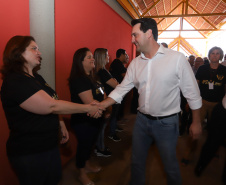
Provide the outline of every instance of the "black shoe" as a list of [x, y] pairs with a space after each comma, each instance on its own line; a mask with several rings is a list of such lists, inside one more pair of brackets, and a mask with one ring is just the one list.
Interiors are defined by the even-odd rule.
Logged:
[[120, 132], [124, 131], [123, 130], [122, 128], [118, 127], [117, 127], [115, 131]]
[[111, 153], [107, 147], [106, 147], [104, 151], [102, 151], [96, 148], [94, 151], [98, 157], [110, 157], [112, 155], [112, 151]]
[[116, 135], [112, 135], [114, 136], [109, 136], [107, 137], [113, 140], [113, 141], [118, 142], [122, 140]]

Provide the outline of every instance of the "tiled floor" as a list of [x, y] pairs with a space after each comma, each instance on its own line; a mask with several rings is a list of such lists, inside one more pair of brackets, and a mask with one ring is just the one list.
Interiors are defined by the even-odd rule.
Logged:
[[[132, 131], [135, 119], [135, 114], [127, 114], [125, 117], [129, 120], [122, 127], [125, 131], [118, 133], [122, 140], [116, 143], [106, 137], [106, 144], [111, 150], [113, 154], [112, 156], [107, 158], [101, 157], [96, 157], [94, 153], [92, 159], [93, 163], [98, 163], [102, 166], [102, 170], [98, 173], [94, 174], [89, 174], [90, 178], [95, 182], [95, 185], [128, 185], [130, 177], [130, 167], [131, 147], [131, 143]], [[224, 147], [220, 148], [219, 153], [219, 158], [213, 159], [207, 168], [199, 178], [195, 177], [193, 171], [198, 158], [200, 149], [205, 140], [206, 134], [205, 131], [199, 141], [199, 145], [198, 150], [195, 154], [192, 163], [185, 167], [180, 164], [180, 167], [183, 180], [183, 185], [222, 185], [221, 181], [221, 177], [226, 151]], [[151, 146], [149, 156], [147, 161], [146, 180], [146, 185], [166, 185], [166, 180], [165, 176], [158, 152], [155, 146]], [[81, 185], [77, 179], [78, 172], [75, 166], [74, 158], [68, 164], [64, 166], [63, 173], [62, 185]], [[187, 149], [187, 144], [188, 136], [184, 135], [178, 139], [178, 143], [177, 152], [178, 158], [180, 161]]]

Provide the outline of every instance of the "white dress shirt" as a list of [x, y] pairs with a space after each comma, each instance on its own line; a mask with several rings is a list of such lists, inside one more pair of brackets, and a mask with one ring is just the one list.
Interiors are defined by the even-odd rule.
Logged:
[[108, 95], [118, 103], [120, 103], [127, 92], [128, 92], [134, 87], [138, 88], [139, 98], [139, 105], [138, 110], [145, 114], [149, 114], [153, 116], [165, 116], [180, 112], [180, 89], [187, 100], [191, 109], [199, 109], [202, 105], [202, 100], [200, 94], [199, 88], [193, 72], [188, 61], [182, 53], [169, 49], [165, 48], [160, 44], [158, 51], [152, 59], [146, 58], [143, 53], [132, 61], [129, 66], [126, 74], [123, 81]]

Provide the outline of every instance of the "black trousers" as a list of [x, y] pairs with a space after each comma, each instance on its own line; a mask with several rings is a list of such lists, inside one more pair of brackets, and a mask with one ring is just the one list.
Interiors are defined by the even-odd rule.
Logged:
[[[202, 148], [201, 152], [200, 157], [197, 164], [197, 168], [199, 167], [203, 169], [207, 168], [206, 167], [215, 155], [219, 147], [223, 144], [224, 144], [226, 137], [226, 111], [223, 107], [221, 103], [217, 105], [216, 106], [213, 110], [212, 114], [212, 118], [209, 126], [207, 139], [205, 143]], [[225, 183], [226, 183], [226, 167], [225, 165], [223, 173], [223, 177], [222, 177]]]
[[100, 128], [86, 124], [72, 124], [71, 126], [74, 131], [78, 142], [77, 146], [76, 159], [76, 167], [79, 168], [84, 168], [86, 163], [90, 158], [93, 148], [95, 144], [96, 143]]
[[47, 151], [46, 151], [38, 153], [26, 155], [24, 155], [9, 157], [9, 160], [12, 166], [18, 177], [20, 184], [21, 185], [57, 185], [59, 182], [61, 178], [62, 172], [60, 155], [58, 147], [55, 148]]

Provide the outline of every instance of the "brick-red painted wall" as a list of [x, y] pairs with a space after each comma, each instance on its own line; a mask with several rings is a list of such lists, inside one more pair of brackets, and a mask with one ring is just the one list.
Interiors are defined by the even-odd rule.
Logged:
[[126, 50], [131, 60], [132, 58], [132, 51], [133, 49], [131, 41], [131, 26], [125, 21], [113, 10], [102, 0], [94, 0], [78, 1], [70, 0], [66, 1], [67, 3], [63, 0], [57, 0], [55, 3], [55, 12], [56, 44], [56, 89], [58, 94], [61, 99], [70, 100], [70, 96], [67, 79], [70, 73], [73, 57], [74, 52], [78, 49], [82, 47], [87, 47], [93, 52], [98, 47], [103, 47], [108, 49], [110, 57], [110, 63], [115, 59], [117, 49], [122, 48]]

